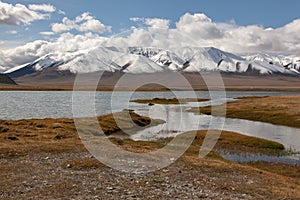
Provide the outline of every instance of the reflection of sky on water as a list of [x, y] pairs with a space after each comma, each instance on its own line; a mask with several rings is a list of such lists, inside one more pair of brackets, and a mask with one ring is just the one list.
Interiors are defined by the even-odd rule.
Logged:
[[[154, 139], [158, 137], [165, 137], [191, 130], [205, 130], [209, 128], [209, 123], [211, 123], [210, 129], [219, 129], [222, 124], [222, 118], [214, 117], [203, 115], [195, 115], [192, 113], [184, 111], [192, 107], [201, 106], [218, 105], [237, 97], [256, 96], [299, 95], [299, 93], [282, 92], [250, 91], [226, 91], [227, 100], [223, 98], [222, 92], [214, 92], [214, 96], [213, 101], [209, 102], [191, 103], [180, 107], [167, 105], [167, 106], [156, 105], [152, 107], [142, 104], [132, 103], [127, 101], [129, 92], [76, 92], [74, 93], [66, 91], [0, 91], [0, 119], [10, 119], [15, 120], [19, 119], [46, 118], [61, 118], [84, 117], [107, 114], [129, 108], [134, 109], [137, 113], [155, 118], [162, 119], [168, 118], [168, 123], [166, 124], [144, 130], [133, 137], [135, 139]], [[274, 125], [265, 123], [236, 119], [226, 119], [223, 130], [236, 132], [251, 136], [267, 139], [281, 143], [287, 148], [291, 148], [300, 151], [300, 129]], [[136, 92], [130, 95], [130, 99], [174, 98], [176, 96], [171, 92]], [[177, 98], [193, 98], [196, 92], [197, 98], [210, 98], [209, 92], [205, 91], [176, 91]], [[72, 107], [76, 106], [81, 111], [74, 115], [72, 111]], [[87, 102], [93, 103], [94, 107], [91, 109]], [[114, 98], [112, 100], [112, 94], [114, 94]], [[182, 113], [177, 109], [182, 109]]]
[[[132, 136], [132, 139], [137, 140], [154, 140], [161, 138], [171, 137], [192, 130], [222, 130], [235, 132], [250, 136], [252, 136], [278, 142], [284, 145], [286, 149], [291, 149], [300, 153], [300, 129], [284, 126], [274, 125], [266, 123], [237, 119], [226, 118], [223, 127], [222, 124], [225, 118], [219, 117], [214, 117], [206, 115], [195, 115], [194, 113], [186, 112], [187, 109], [199, 105], [200, 107], [207, 106], [208, 102], [194, 103], [196, 102], [185, 105], [161, 105], [149, 106], [148, 109], [142, 109], [136, 110], [137, 114], [148, 116], [152, 118], [165, 120], [166, 124], [161, 125], [143, 130]], [[289, 163], [298, 163], [299, 159], [298, 155], [291, 157], [280, 157], [254, 156], [254, 155], [245, 157], [237, 155], [224, 154], [228, 159], [245, 160], [255, 161], [260, 159], [268, 161], [277, 161], [283, 159], [282, 161]], [[224, 103], [225, 99], [216, 101], [212, 105], [216, 105]]]

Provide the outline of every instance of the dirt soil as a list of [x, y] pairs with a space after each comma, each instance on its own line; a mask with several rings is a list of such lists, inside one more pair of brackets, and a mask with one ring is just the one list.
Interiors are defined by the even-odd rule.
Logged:
[[[300, 191], [299, 166], [294, 166], [276, 165], [272, 167], [269, 163], [249, 164], [242, 164], [226, 161], [214, 152], [202, 160], [198, 156], [199, 148], [206, 133], [205, 131], [199, 131], [192, 145], [182, 157], [166, 168], [147, 174], [133, 174], [117, 171], [106, 166], [99, 162], [86, 150], [78, 136], [72, 119], [35, 119], [31, 120], [20, 120], [16, 121], [6, 120], [0, 121], [0, 199], [300, 199]], [[281, 144], [240, 135], [235, 133], [224, 132], [215, 148], [231, 149], [232, 145], [241, 151], [247, 151], [271, 153], [284, 151]], [[145, 152], [155, 150], [162, 147], [169, 139], [162, 140], [155, 142], [135, 142], [129, 139], [110, 139], [121, 148], [136, 152]], [[111, 121], [112, 115], [107, 115], [98, 118], [104, 128]], [[136, 123], [149, 124], [148, 118], [132, 114], [132, 118], [136, 118]], [[113, 129], [103, 129], [113, 134]], [[125, 118], [124, 123], [128, 123]]]
[[[122, 90], [126, 91], [136, 89], [136, 86], [141, 86], [136, 90], [143, 91], [157, 91], [180, 90], [225, 90], [238, 90], [289, 91], [300, 91], [300, 76], [267, 75], [235, 74], [222, 73], [222, 81], [218, 81], [220, 77], [220, 73], [208, 73], [204, 72], [200, 73], [180, 73], [164, 72], [149, 74], [126, 74], [119, 72], [105, 72], [100, 77], [99, 73], [93, 73], [80, 75], [81, 79], [77, 79], [78, 86], [77, 89], [84, 90], [95, 90], [94, 85], [94, 84], [99, 82], [96, 90], [103, 91]], [[40, 72], [13, 79], [19, 85], [15, 86], [0, 86], [0, 90], [73, 90], [74, 81], [76, 77], [74, 74], [66, 71], [58, 71], [51, 69], [47, 69]], [[180, 82], [182, 76], [190, 83], [190, 87]], [[156, 82], [166, 83], [171, 88], [166, 88], [162, 85], [154, 84], [145, 84], [148, 83], [158, 83]], [[121, 77], [122, 79], [122, 84], [117, 84]]]

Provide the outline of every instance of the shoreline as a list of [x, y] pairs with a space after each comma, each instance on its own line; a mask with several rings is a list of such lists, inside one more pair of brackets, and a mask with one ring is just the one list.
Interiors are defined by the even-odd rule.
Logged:
[[[99, 74], [95, 73], [75, 75], [68, 75], [64, 76], [55, 74], [45, 74], [41, 77], [31, 75], [17, 78], [13, 78], [17, 85], [0, 84], [0, 90], [47, 90], [61, 90], [68, 91], [73, 90], [75, 81], [77, 85], [77, 89], [82, 90], [94, 90], [96, 86], [98, 91], [112, 91], [115, 89], [122, 91], [131, 91], [138, 86], [138, 91], [158, 91], [179, 90], [186, 90], [207, 91], [208, 89], [213, 90], [223, 90], [252, 91], [256, 90], [273, 91], [300, 91], [300, 76], [268, 75], [254, 75], [209, 73], [203, 72], [203, 74], [195, 73], [180, 73], [182, 74], [167, 72], [162, 73], [143, 74], [127, 74], [125, 75], [121, 73], [106, 73], [99, 77]], [[181, 82], [177, 80], [185, 80], [186, 83]], [[167, 88], [162, 84], [166, 84], [169, 88]]]
[[[107, 199], [120, 198], [141, 198], [146, 196], [150, 199], [179, 197], [177, 198], [215, 198], [216, 193], [220, 198], [247, 199], [272, 199], [276, 197], [300, 198], [300, 191], [299, 166], [259, 162], [260, 163], [239, 163], [223, 159], [219, 154], [213, 151], [203, 159], [198, 158], [199, 149], [207, 131], [198, 131], [194, 141], [184, 154], [170, 166], [147, 174], [134, 174], [121, 172], [110, 168], [97, 160], [86, 150], [77, 134], [72, 119], [45, 119], [38, 120], [0, 121], [1, 130], [0, 137], [0, 175], [5, 178], [0, 180], [0, 196], [7, 199], [34, 198], [92, 198], [96, 196]], [[236, 152], [260, 152], [273, 155], [284, 151], [281, 144], [269, 141], [230, 132], [223, 132], [221, 138], [215, 147]], [[162, 148], [169, 139], [163, 139], [157, 142], [135, 141], [128, 139], [111, 138], [111, 142], [120, 148], [131, 152], [142, 153], [153, 151]], [[4, 127], [9, 126], [9, 131]]]
[[[233, 153], [257, 155], [284, 156], [291, 153], [280, 143], [248, 136], [233, 132], [223, 131], [221, 136], [213, 150], [204, 158], [199, 158], [199, 151], [206, 135], [206, 131], [197, 131], [195, 139], [183, 155], [167, 167], [145, 174], [138, 174], [121, 172], [104, 165], [88, 152], [76, 130], [73, 118], [48, 119], [0, 120], [0, 176], [4, 178], [0, 180], [0, 197], [6, 199], [63, 199], [67, 198], [80, 199], [137, 199], [146, 197], [150, 199], [174, 198], [187, 199], [203, 198], [212, 199], [218, 198], [227, 199], [268, 199], [281, 198], [296, 199], [300, 198], [300, 165], [292, 165], [277, 163], [271, 163], [262, 161], [241, 163], [224, 159], [218, 150]], [[115, 122], [112, 114], [97, 117], [105, 134], [115, 136], [109, 139], [117, 148], [136, 153], [145, 153], [155, 151], [165, 146], [172, 138], [160, 139], [156, 141], [134, 141], [130, 139], [117, 137], [122, 131]], [[122, 121], [122, 126], [136, 131], [136, 125], [144, 127], [151, 126], [150, 118], [138, 115], [131, 111], [130, 118], [124, 113], [116, 116]], [[87, 118], [84, 122], [87, 133], [93, 137], [99, 137], [94, 128], [94, 122], [90, 122]], [[253, 96], [247, 99], [257, 102]], [[126, 158], [123, 163], [126, 167]]]
[[[229, 118], [243, 119], [246, 120], [256, 121], [278, 125], [287, 126], [296, 128], [300, 128], [300, 95], [295, 95], [291, 96], [276, 96], [254, 97], [248, 97], [238, 98], [237, 101], [227, 103], [220, 105], [215, 106], [202, 107], [199, 113], [199, 107], [190, 108], [190, 112], [193, 112], [197, 114], [202, 114], [220, 116], [225, 116]], [[226, 106], [226, 111], [224, 114], [224, 106]], [[212, 107], [214, 108], [214, 113], [212, 113]]]
[[180, 91], [223, 91], [225, 88], [225, 91], [251, 91], [282, 92], [300, 92], [300, 87], [281, 87], [283, 88], [275, 87], [254, 87], [250, 86], [240, 87], [225, 87], [224, 89], [216, 88], [211, 88], [213, 89], [209, 90], [206, 88], [194, 88], [193, 90], [181, 88], [169, 88], [171, 89], [165, 88], [139, 88], [135, 90], [129, 88], [125, 88], [103, 87], [99, 87], [95, 90], [90, 88], [79, 88], [74, 89], [73, 87], [44, 87], [22, 86], [6, 86], [0, 85], [0, 91], [109, 91], [107, 92], [117, 91], [132, 92], [130, 91], [147, 92], [159, 92]]

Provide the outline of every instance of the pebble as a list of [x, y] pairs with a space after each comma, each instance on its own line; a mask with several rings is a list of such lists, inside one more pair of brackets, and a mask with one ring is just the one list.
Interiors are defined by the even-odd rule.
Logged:
[[[104, 166], [99, 168], [85, 170], [70, 170], [59, 167], [68, 160], [73, 160], [83, 158], [87, 158], [89, 154], [73, 154], [68, 153], [64, 154], [58, 154], [54, 157], [51, 156], [51, 162], [48, 162], [49, 156], [44, 154], [39, 157], [36, 154], [31, 160], [30, 165], [24, 165], [26, 159], [20, 160], [17, 166], [21, 168], [21, 172], [16, 172], [13, 176], [23, 177], [18, 187], [14, 186], [12, 192], [14, 199], [18, 199], [17, 194], [13, 194], [13, 191], [26, 191], [23, 199], [40, 199], [40, 196], [30, 196], [32, 192], [45, 192], [45, 188], [50, 191], [48, 194], [50, 199], [57, 199], [62, 197], [55, 195], [57, 188], [62, 188], [60, 194], [64, 194], [64, 198], [73, 199], [169, 199], [242, 199], [255, 199], [248, 195], [244, 194], [236, 194], [240, 183], [246, 187], [251, 186], [247, 176], [241, 176], [229, 177], [230, 185], [226, 185], [226, 178], [220, 176], [213, 171], [203, 173], [200, 171], [195, 171], [199, 168], [184, 165], [182, 162], [178, 161], [166, 168], [149, 174], [137, 174], [123, 173]], [[4, 199], [9, 195], [5, 190], [0, 197]], [[67, 164], [65, 168], [73, 168], [72, 164]], [[259, 181], [252, 178], [255, 183]], [[188, 171], [191, 167], [194, 171]], [[221, 189], [225, 186], [229, 189]], [[32, 171], [32, 166], [36, 169]], [[30, 183], [30, 187], [28, 187], [27, 183]], [[10, 165], [8, 161], [6, 165]], [[32, 187], [34, 189], [27, 190]]]

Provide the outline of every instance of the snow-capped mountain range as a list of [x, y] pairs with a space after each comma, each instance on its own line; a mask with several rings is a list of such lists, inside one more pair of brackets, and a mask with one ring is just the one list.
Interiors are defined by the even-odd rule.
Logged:
[[36, 72], [41, 71], [47, 68], [55, 68], [58, 70], [67, 70], [73, 73], [88, 73], [98, 71], [105, 71], [112, 72], [121, 71], [127, 73], [150, 73], [166, 71], [179, 71], [188, 72], [211, 71], [216, 71], [234, 73], [278, 74], [300, 75], [300, 57], [284, 56], [274, 56], [266, 54], [260, 54], [243, 56], [239, 56], [211, 47], [204, 48], [198, 47], [188, 47], [169, 50], [157, 48], [131, 47], [127, 48], [105, 47], [93, 47], [93, 48], [72, 52], [58, 52], [45, 55], [29, 63], [9, 69], [4, 73], [13, 77], [17, 77]]

